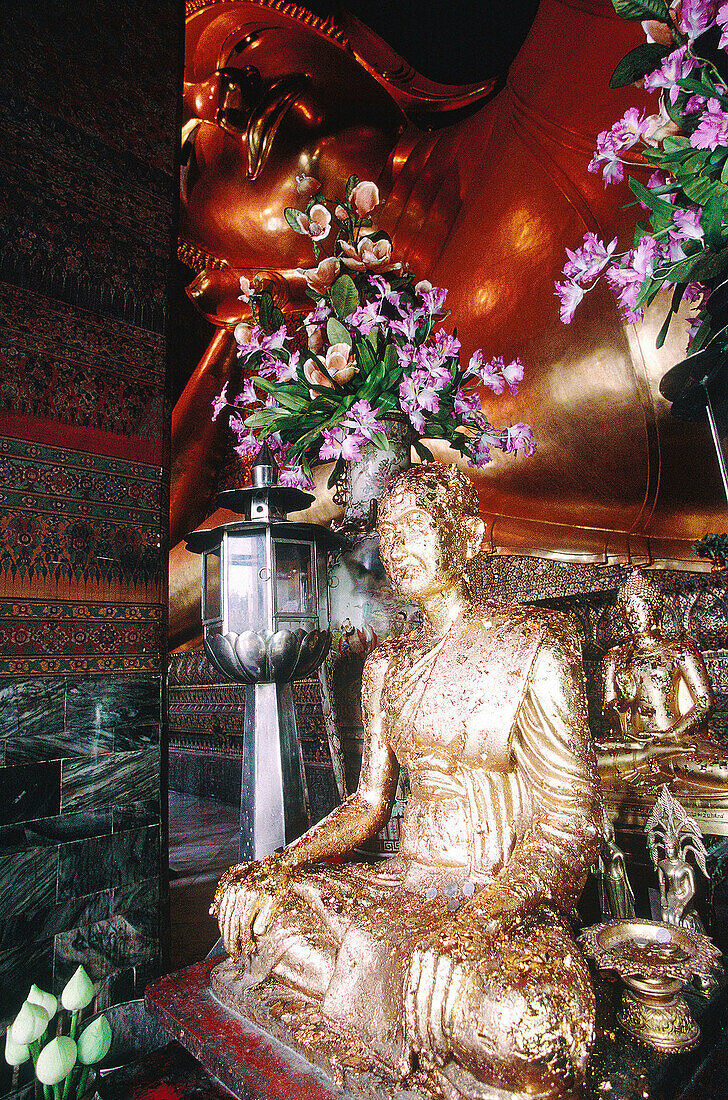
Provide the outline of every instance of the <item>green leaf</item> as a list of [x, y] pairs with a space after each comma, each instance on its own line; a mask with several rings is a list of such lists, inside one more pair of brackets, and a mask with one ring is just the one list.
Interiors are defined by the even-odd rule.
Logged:
[[298, 412], [306, 408], [309, 402], [307, 394], [305, 399], [299, 396], [284, 384], [278, 383], [273, 383], [263, 379], [258, 378], [255, 383], [265, 392], [271, 394], [284, 409], [295, 412]]
[[665, 278], [674, 283], [695, 281], [703, 283], [707, 283], [728, 272], [728, 248], [724, 248], [717, 252], [704, 250], [673, 265], [668, 265], [655, 272], [655, 276]]
[[728, 185], [728, 157], [723, 166], [720, 174], [720, 178], [721, 182]]
[[294, 208], [285, 208], [284, 215], [289, 225], [299, 234], [308, 236], [308, 230], [304, 226], [301, 220], [304, 216], [302, 212]]
[[687, 284], [677, 283], [675, 286], [671, 303], [670, 310], [674, 313], [677, 311], [682, 300], [683, 294]]
[[377, 431], [372, 433], [371, 437], [376, 446], [381, 450], [387, 452], [390, 448], [389, 440], [384, 432]]
[[260, 295], [259, 306], [259, 324], [261, 329], [268, 334], [271, 330], [271, 320], [274, 308], [274, 303], [272, 295], [269, 291], [265, 291]]
[[[662, 347], [666, 338], [672, 317], [673, 317], [674, 313], [672, 309], [670, 309], [661, 327], [656, 339], [655, 344], [656, 348], [658, 349]], [[680, 284], [681, 288], [684, 284]]]
[[728, 186], [717, 181], [712, 181], [702, 176], [698, 176], [693, 179], [680, 179], [681, 186], [688, 198], [700, 205], [705, 206], [715, 196], [720, 196], [721, 200], [725, 200], [728, 196]]
[[342, 321], [346, 319], [359, 305], [359, 295], [353, 280], [348, 274], [342, 274], [333, 283], [330, 294], [332, 306], [337, 317]]
[[650, 210], [661, 213], [670, 219], [668, 224], [672, 222], [674, 210], [674, 205], [657, 196], [649, 189], [636, 179], [630, 176], [628, 180], [629, 187], [638, 199], [648, 206]]
[[430, 462], [434, 461], [434, 456], [430, 450], [422, 443], [420, 439], [415, 439], [413, 443], [414, 449], [423, 462]]
[[663, 23], [669, 23], [667, 5], [661, 0], [611, 0], [616, 13], [623, 18], [630, 21], [637, 21], [653, 19]]
[[264, 409], [251, 414], [244, 421], [245, 425], [250, 428], [263, 428], [275, 423], [287, 415], [284, 410], [270, 409]]
[[350, 334], [343, 324], [335, 318], [332, 317], [328, 319], [326, 329], [327, 337], [330, 344], [343, 343], [350, 347], [352, 346], [352, 338]]
[[689, 138], [680, 135], [678, 136], [669, 136], [664, 139], [663, 144], [663, 148], [669, 152], [677, 152], [687, 150], [689, 153], [693, 151]]
[[377, 362], [377, 358], [366, 339], [363, 340], [357, 339], [354, 346], [357, 362], [362, 380], [366, 380]]
[[329, 489], [333, 487], [337, 480], [343, 475], [345, 467], [344, 464], [344, 460], [340, 457], [337, 461], [327, 482], [327, 486]]
[[653, 150], [645, 149], [642, 154], [649, 163], [661, 167], [670, 166], [682, 163], [690, 157], [693, 151], [689, 144], [672, 150], [667, 150], [666, 145], [667, 139], [665, 139], [662, 150]]
[[308, 202], [306, 206], [306, 213], [308, 214], [314, 205], [321, 205], [325, 206], [327, 201], [323, 192], [319, 190]]
[[279, 307], [274, 306], [270, 318], [270, 332], [276, 332], [279, 328], [285, 324], [285, 318]]
[[664, 46], [654, 43], [644, 43], [629, 52], [617, 65], [610, 79], [609, 84], [612, 89], [628, 85], [642, 78], [659, 67], [661, 60], [671, 52], [672, 47]]
[[347, 181], [345, 192], [345, 198], [347, 202], [350, 198], [351, 194], [360, 181], [356, 175], [351, 175]]
[[705, 234], [705, 241], [709, 248], [719, 249], [723, 242], [722, 225], [723, 201], [721, 196], [716, 194], [708, 202], [703, 209], [700, 222]]
[[396, 347], [392, 344], [388, 344], [384, 352], [383, 363], [385, 373], [390, 374], [395, 370], [399, 373], [401, 373]]
[[705, 166], [709, 158], [710, 150], [695, 150], [687, 157], [682, 158], [675, 170], [676, 178], [681, 179], [682, 177], [689, 178], [696, 176]]
[[662, 280], [653, 278], [649, 278], [644, 284], [639, 294], [635, 308], [640, 308], [645, 305], [649, 305], [654, 299], [661, 288], [662, 284]]

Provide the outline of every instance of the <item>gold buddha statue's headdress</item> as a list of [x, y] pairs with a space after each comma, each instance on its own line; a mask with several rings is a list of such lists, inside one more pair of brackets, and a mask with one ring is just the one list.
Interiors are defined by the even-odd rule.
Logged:
[[642, 599], [653, 608], [659, 610], [662, 603], [662, 594], [652, 577], [639, 570], [633, 570], [622, 583], [619, 588], [617, 596], [617, 604], [623, 607], [630, 598], [636, 596]]

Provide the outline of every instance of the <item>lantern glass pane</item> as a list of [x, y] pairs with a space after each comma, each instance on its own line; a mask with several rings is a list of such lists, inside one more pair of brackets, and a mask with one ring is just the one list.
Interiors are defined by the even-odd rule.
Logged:
[[316, 615], [315, 591], [312, 564], [312, 548], [310, 544], [299, 542], [275, 542], [276, 578], [276, 612], [277, 616]]
[[206, 621], [218, 619], [221, 617], [220, 584], [220, 549], [219, 547], [205, 554], [205, 596], [204, 617]]
[[269, 592], [270, 586], [266, 558], [265, 536], [252, 534], [229, 536], [227, 556], [228, 573], [227, 580], [227, 629], [235, 633], [247, 630], [262, 630], [268, 627]]

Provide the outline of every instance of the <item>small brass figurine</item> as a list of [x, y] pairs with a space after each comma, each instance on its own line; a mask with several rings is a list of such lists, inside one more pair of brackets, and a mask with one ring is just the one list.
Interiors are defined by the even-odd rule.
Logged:
[[619, 918], [631, 918], [635, 916], [635, 898], [628, 878], [624, 854], [617, 845], [613, 823], [605, 810], [603, 814], [603, 845], [597, 868], [600, 908], [602, 919]]
[[[582, 1080], [594, 1032], [594, 998], [585, 961], [570, 934], [567, 918], [601, 846], [601, 804], [595, 759], [589, 735], [579, 646], [569, 623], [558, 613], [473, 600], [464, 578], [466, 563], [479, 549], [484, 534], [476, 494], [467, 479], [453, 467], [426, 464], [403, 472], [383, 496], [378, 519], [382, 559], [399, 594], [422, 608], [423, 627], [379, 645], [367, 659], [362, 692], [366, 737], [359, 789], [325, 819], [285, 849], [258, 863], [234, 866], [222, 878], [213, 903], [226, 949], [239, 964], [242, 983], [250, 989], [269, 979], [307, 996], [336, 1035], [357, 1035], [390, 1076], [400, 1081], [417, 1065], [446, 1096], [486, 1095], [480, 1082], [510, 1092], [558, 1098]], [[384, 863], [332, 865], [320, 862], [349, 852], [382, 828], [392, 808], [400, 763], [408, 767], [411, 786], [398, 856]]]
[[708, 793], [728, 792], [728, 767], [725, 750], [707, 738], [706, 722], [715, 709], [716, 701], [703, 659], [693, 642], [663, 635], [660, 628], [661, 596], [652, 579], [635, 571], [619, 589], [617, 604], [631, 636], [626, 644], [608, 651], [603, 661], [603, 712], [612, 722], [613, 736], [597, 744], [598, 765], [602, 781], [609, 785], [625, 783], [636, 790], [655, 791], [669, 778], [677, 787]]
[[693, 868], [686, 858], [691, 851], [696, 864], [707, 879], [708, 875], [706, 864], [707, 851], [697, 824], [671, 794], [666, 785], [662, 790], [646, 825], [649, 851], [658, 875], [660, 895], [661, 918], [665, 923], [682, 926], [703, 933], [705, 929], [695, 909], [694, 902], [696, 888]]

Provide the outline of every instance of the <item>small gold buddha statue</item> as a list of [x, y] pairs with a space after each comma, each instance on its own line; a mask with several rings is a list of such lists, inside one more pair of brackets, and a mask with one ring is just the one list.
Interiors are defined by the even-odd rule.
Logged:
[[[269, 980], [287, 986], [317, 1004], [334, 1035], [356, 1035], [391, 1076], [402, 1081], [416, 1066], [444, 1096], [562, 1097], [582, 1081], [594, 1032], [594, 999], [587, 966], [571, 935], [567, 918], [600, 851], [602, 807], [594, 753], [588, 729], [580, 650], [572, 627], [560, 613], [472, 599], [465, 578], [466, 564], [479, 550], [484, 532], [476, 495], [468, 479], [454, 467], [426, 464], [403, 472], [382, 497], [378, 520], [382, 560], [399, 595], [422, 609], [423, 626], [379, 645], [366, 660], [362, 694], [366, 738], [358, 790], [326, 818], [286, 848], [257, 863], [234, 866], [222, 877], [213, 905], [227, 952], [239, 963], [239, 980], [249, 989]], [[353, 851], [385, 824], [392, 808], [400, 765], [408, 767], [411, 787], [398, 856], [376, 864], [321, 862]]]
[[707, 793], [728, 791], [728, 760], [725, 750], [707, 736], [707, 721], [717, 705], [703, 658], [691, 640], [665, 636], [660, 629], [662, 602], [660, 591], [649, 577], [635, 570], [619, 589], [616, 603], [630, 634], [629, 642], [609, 650], [602, 662], [603, 712], [611, 721], [613, 735], [597, 743], [598, 768], [604, 784], [628, 784], [636, 790], [658, 790], [666, 780], [676, 781], [678, 787], [691, 788]]

